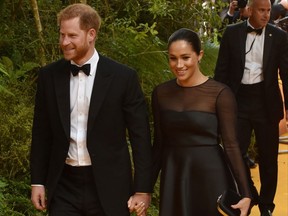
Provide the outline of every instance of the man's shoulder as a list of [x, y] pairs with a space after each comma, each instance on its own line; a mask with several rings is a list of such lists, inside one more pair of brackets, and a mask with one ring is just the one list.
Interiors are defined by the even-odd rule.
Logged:
[[99, 66], [101, 70], [103, 66], [104, 68], [108, 67], [110, 71], [126, 71], [135, 72], [135, 69], [123, 63], [120, 63], [120, 62], [109, 57], [105, 56], [101, 54], [99, 54], [99, 57], [98, 68]]
[[247, 26], [247, 21], [241, 21], [227, 25], [227, 29], [230, 29], [228, 30], [233, 29], [239, 29], [244, 27]]
[[286, 32], [280, 28], [270, 23], [269, 22], [266, 26], [266, 28], [268, 31], [275, 32], [275, 33], [280, 35], [287, 36], [287, 32]]
[[42, 75], [40, 74], [47, 76], [51, 75], [60, 71], [64, 71], [69, 70], [70, 62], [71, 61], [68, 61], [63, 58], [62, 59], [52, 62], [40, 68], [38, 75]]
[[246, 25], [246, 21], [243, 21], [239, 22], [227, 25], [224, 33], [223, 37], [227, 37], [227, 35], [230, 39], [230, 37], [234, 37], [238, 35], [242, 35], [242, 32], [244, 32], [246, 28], [247, 24]]
[[56, 61], [50, 63], [42, 67], [42, 70], [50, 70], [54, 68], [60, 68], [64, 67], [69, 66], [70, 62], [66, 60], [63, 58], [61, 59], [60, 59]]
[[170, 92], [175, 92], [175, 88], [178, 88], [178, 85], [176, 81], [176, 78], [173, 78], [173, 79], [163, 82], [155, 86], [153, 91], [156, 92], [158, 93], [156, 94], [160, 94]]

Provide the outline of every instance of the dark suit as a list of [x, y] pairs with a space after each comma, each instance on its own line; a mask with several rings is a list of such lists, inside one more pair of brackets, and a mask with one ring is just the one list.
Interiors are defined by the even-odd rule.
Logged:
[[[261, 186], [259, 202], [259, 208], [268, 208], [273, 210], [274, 206], [273, 201], [276, 190], [277, 182], [277, 162], [279, 129], [278, 128], [279, 121], [283, 118], [283, 104], [278, 83], [278, 71], [283, 84], [283, 88], [286, 110], [288, 107], [288, 51], [287, 34], [283, 31], [269, 24], [266, 27], [263, 54], [263, 65], [262, 69], [264, 78], [264, 81], [256, 87], [258, 93], [253, 90], [249, 90], [249, 85], [241, 85], [245, 63], [245, 50], [247, 34], [246, 30], [247, 22], [243, 22], [227, 26], [226, 30], [221, 41], [218, 58], [215, 70], [215, 79], [226, 84], [231, 88], [235, 95], [238, 103], [239, 131], [238, 135], [243, 155], [250, 143], [249, 133], [254, 129], [259, 150], [259, 165], [261, 180]], [[249, 97], [251, 104], [244, 102]]]
[[[100, 55], [90, 102], [87, 130], [87, 146], [90, 157], [98, 195], [107, 216], [128, 215], [127, 201], [134, 192], [151, 192], [152, 188], [150, 171], [151, 161], [151, 149], [148, 116], [145, 100], [135, 71], [110, 59]], [[69, 148], [70, 130], [70, 89], [69, 85], [70, 79], [70, 62], [63, 59], [42, 68], [39, 73], [36, 97], [31, 153], [31, 176], [32, 184], [42, 184], [46, 186], [48, 203], [49, 206], [62, 173]], [[135, 171], [133, 181], [131, 163], [126, 139], [127, 135], [127, 128], [132, 148]]]

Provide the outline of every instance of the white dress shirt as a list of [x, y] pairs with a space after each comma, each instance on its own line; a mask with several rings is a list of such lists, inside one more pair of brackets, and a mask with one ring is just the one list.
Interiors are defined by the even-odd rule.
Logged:
[[[97, 51], [95, 49], [93, 56], [84, 64], [90, 64], [90, 75], [86, 76], [81, 70], [76, 77], [71, 74], [70, 81], [70, 105], [71, 119], [70, 140], [70, 144], [68, 153], [66, 163], [73, 166], [87, 166], [91, 165], [91, 161], [90, 156], [88, 152], [87, 145], [87, 127], [89, 108], [92, 90], [96, 73], [97, 65], [99, 60], [99, 56]], [[75, 64], [75, 62], [71, 61], [71, 64]], [[82, 66], [81, 64], [77, 66]]]
[[[241, 82], [243, 84], [253, 84], [261, 82], [264, 80], [263, 73], [263, 54], [265, 35], [265, 27], [264, 27], [261, 35], [257, 35], [256, 32], [252, 32], [247, 34], [245, 56], [245, 64], [243, 76]], [[249, 25], [253, 28], [250, 24], [248, 19], [247, 24]]]

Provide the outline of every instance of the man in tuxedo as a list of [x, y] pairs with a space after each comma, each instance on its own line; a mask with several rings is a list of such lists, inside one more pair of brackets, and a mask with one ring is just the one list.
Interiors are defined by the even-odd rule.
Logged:
[[[250, 12], [250, 16], [247, 21], [232, 25], [227, 26], [221, 41], [215, 72], [215, 79], [228, 85], [234, 93], [238, 104], [238, 133], [241, 152], [245, 155], [249, 147], [252, 131], [254, 131], [258, 149], [259, 167], [261, 186], [259, 196], [250, 175], [251, 190], [254, 204], [259, 204], [259, 208], [262, 216], [272, 215], [275, 205], [273, 201], [275, 195], [277, 184], [277, 164], [279, 137], [278, 129], [279, 122], [283, 117], [283, 104], [278, 83], [278, 71], [283, 84], [284, 99], [286, 110], [288, 107], [288, 50], [287, 33], [268, 23], [270, 17], [271, 5], [270, 0], [249, 0], [248, 5]], [[246, 172], [250, 172], [248, 166]]]
[[[31, 174], [32, 188], [31, 199], [34, 206], [40, 210], [47, 209], [50, 216], [126, 216], [130, 215], [129, 211], [137, 210], [137, 215], [145, 216], [151, 197], [152, 188], [151, 175], [151, 149], [148, 113], [144, 97], [135, 71], [98, 53], [95, 48], [95, 42], [100, 28], [101, 18], [95, 10], [86, 4], [73, 4], [62, 10], [58, 15], [58, 21], [60, 32], [60, 46], [65, 58], [46, 66], [39, 71], [37, 92], [35, 102], [35, 109], [32, 133], [31, 160]], [[134, 168], [133, 172], [126, 138], [128, 134], [132, 149]]]

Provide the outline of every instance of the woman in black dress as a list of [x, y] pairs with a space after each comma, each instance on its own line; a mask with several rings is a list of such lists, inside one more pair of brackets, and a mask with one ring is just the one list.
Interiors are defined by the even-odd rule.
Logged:
[[[160, 216], [216, 216], [221, 215], [217, 210], [217, 198], [224, 190], [235, 187], [231, 173], [233, 173], [240, 192], [243, 198], [232, 207], [241, 209], [241, 216], [246, 216], [250, 205], [251, 198], [244, 166], [236, 137], [236, 103], [232, 93], [228, 87], [203, 75], [199, 68], [199, 63], [203, 55], [200, 39], [196, 33], [188, 29], [179, 29], [170, 36], [168, 43], [169, 65], [176, 78], [159, 85], [154, 89], [152, 97], [152, 104], [154, 120], [154, 143], [153, 147], [154, 167], [154, 184], [161, 169], [160, 190]], [[220, 146], [220, 135], [222, 144]], [[232, 168], [230, 172], [228, 167]]]

